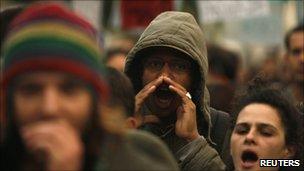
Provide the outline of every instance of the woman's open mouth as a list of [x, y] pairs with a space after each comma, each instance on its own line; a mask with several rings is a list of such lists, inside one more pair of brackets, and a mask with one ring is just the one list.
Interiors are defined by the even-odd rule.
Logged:
[[255, 165], [259, 158], [257, 154], [258, 153], [253, 152], [255, 151], [246, 150], [244, 151], [243, 152], [241, 156], [242, 166], [242, 167], [247, 169], [251, 168]]

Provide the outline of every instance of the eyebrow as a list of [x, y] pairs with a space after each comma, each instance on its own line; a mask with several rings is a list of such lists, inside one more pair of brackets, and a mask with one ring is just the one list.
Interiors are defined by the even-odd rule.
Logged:
[[277, 131], [278, 129], [272, 125], [264, 123], [260, 123], [259, 125], [258, 123], [258, 127], [262, 129], [265, 128], [270, 128]]
[[236, 123], [235, 126], [249, 126], [251, 124], [244, 122], [240, 122], [242, 123]]
[[[257, 127], [260, 128], [271, 128], [275, 130], [278, 130], [276, 127], [270, 124], [266, 123], [257, 123]], [[234, 126], [236, 127], [237, 126], [249, 126], [253, 125], [246, 122], [240, 122], [242, 123], [238, 123]]]

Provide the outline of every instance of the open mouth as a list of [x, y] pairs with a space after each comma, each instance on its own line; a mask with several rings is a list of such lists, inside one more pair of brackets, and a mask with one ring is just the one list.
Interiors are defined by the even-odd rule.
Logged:
[[243, 167], [248, 168], [249, 168], [253, 167], [258, 160], [259, 158], [257, 154], [255, 152], [247, 150], [248, 151], [244, 151], [241, 156], [242, 164], [243, 162]]
[[175, 95], [176, 94], [169, 89], [169, 85], [164, 83], [162, 84], [156, 89], [155, 94], [155, 95], [157, 99], [157, 101], [159, 105], [164, 107], [169, 105], [171, 102]]
[[156, 96], [161, 99], [168, 99], [174, 96], [174, 93], [169, 89], [169, 85], [167, 84], [161, 84], [156, 90]]

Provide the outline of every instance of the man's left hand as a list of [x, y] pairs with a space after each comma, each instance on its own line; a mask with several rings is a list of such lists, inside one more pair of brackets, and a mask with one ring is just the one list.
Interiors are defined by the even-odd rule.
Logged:
[[197, 129], [196, 114], [196, 107], [192, 100], [185, 94], [187, 94], [187, 90], [179, 84], [167, 77], [164, 78], [165, 82], [166, 82], [170, 84], [169, 89], [175, 92], [180, 96], [182, 100], [182, 104], [177, 108], [177, 120], [175, 124], [175, 131], [176, 135], [190, 142], [196, 139], [200, 136]]

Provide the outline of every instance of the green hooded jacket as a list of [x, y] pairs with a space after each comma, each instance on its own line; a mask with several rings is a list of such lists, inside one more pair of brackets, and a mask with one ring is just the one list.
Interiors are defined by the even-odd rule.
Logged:
[[[165, 47], [174, 49], [183, 53], [192, 59], [196, 65], [192, 77], [196, 78], [192, 85], [194, 90], [191, 92], [192, 99], [196, 107], [198, 130], [201, 135], [203, 135], [202, 141], [193, 143], [194, 144], [199, 144], [192, 152], [196, 151], [192, 158], [196, 156], [199, 160], [207, 159], [205, 162], [211, 162], [207, 158], [213, 156], [216, 159], [214, 163], [220, 165], [215, 167], [210, 167], [202, 164], [198, 164], [200, 161], [194, 164], [190, 162], [185, 158], [178, 155], [181, 151], [189, 151], [184, 148], [189, 145], [191, 149], [196, 145], [190, 145], [184, 142], [179, 143], [179, 145], [172, 145], [179, 141], [178, 139], [164, 140], [175, 155], [177, 159], [183, 158], [183, 161], [179, 161], [183, 170], [193, 169], [206, 170], [217, 170], [225, 168], [223, 163], [222, 163], [215, 150], [208, 145], [207, 141], [214, 145], [222, 146], [227, 128], [228, 119], [224, 119], [225, 121], [218, 132], [224, 132], [218, 137], [223, 137], [219, 142], [212, 140], [212, 129], [213, 120], [223, 120], [218, 118], [214, 119], [211, 117], [212, 113], [217, 113], [216, 116], [223, 114], [209, 107], [209, 94], [206, 85], [206, 80], [208, 69], [207, 49], [203, 33], [197, 22], [191, 14], [183, 12], [179, 12], [169, 11], [170, 12], [165, 12], [157, 16], [144, 31], [139, 39], [127, 56], [125, 68], [124, 72], [132, 81], [136, 94], [143, 88], [141, 78], [143, 69], [142, 66], [141, 61], [145, 55], [143, 50], [155, 47]], [[208, 155], [197, 157], [197, 155], [201, 149], [204, 149], [208, 151], [210, 155]], [[221, 153], [221, 147], [219, 149], [217, 153]], [[191, 156], [191, 152], [186, 156]], [[192, 166], [197, 164], [201, 166]], [[224, 118], [228, 118], [226, 114]], [[205, 146], [208, 146], [207, 150]], [[189, 164], [185, 164], [186, 161]]]

